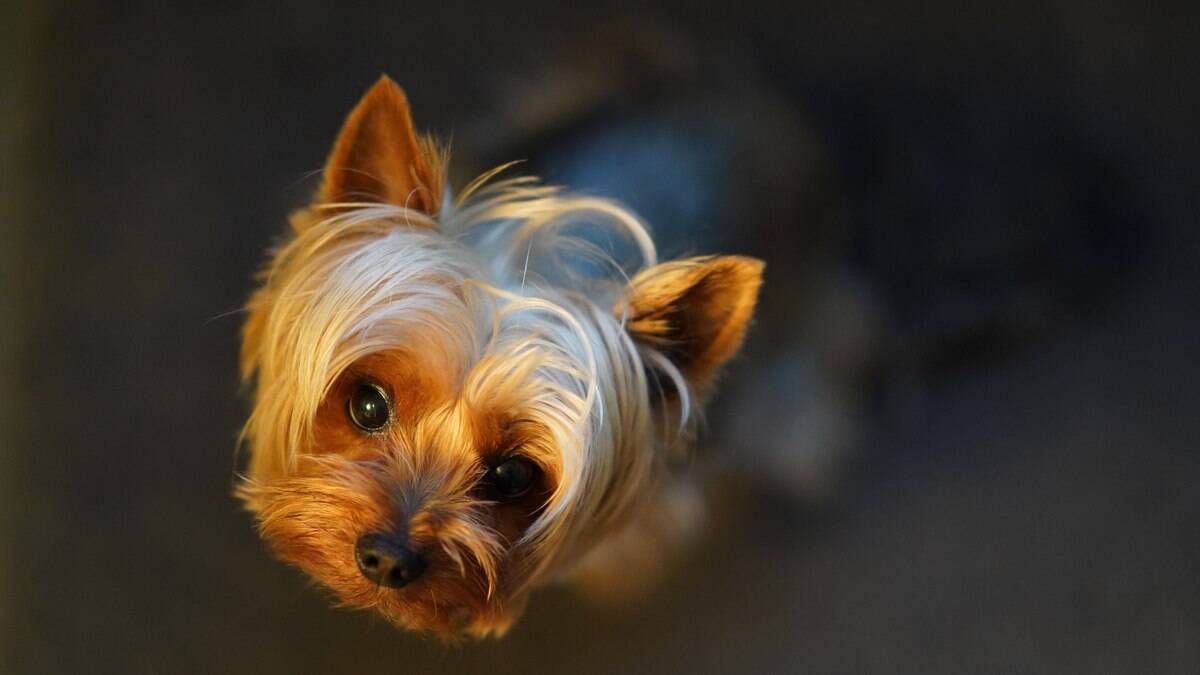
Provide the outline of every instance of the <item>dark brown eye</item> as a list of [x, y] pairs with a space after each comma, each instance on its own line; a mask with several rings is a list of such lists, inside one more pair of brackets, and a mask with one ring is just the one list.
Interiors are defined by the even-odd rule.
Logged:
[[520, 456], [512, 456], [493, 466], [485, 476], [484, 481], [490, 495], [494, 500], [507, 502], [516, 500], [527, 494], [533, 487], [539, 477], [540, 471], [537, 465], [527, 458]]
[[350, 397], [348, 403], [348, 414], [353, 424], [362, 430], [370, 432], [378, 431], [386, 426], [390, 420], [391, 415], [390, 406], [388, 398], [381, 388], [373, 384], [363, 383], [358, 385]]

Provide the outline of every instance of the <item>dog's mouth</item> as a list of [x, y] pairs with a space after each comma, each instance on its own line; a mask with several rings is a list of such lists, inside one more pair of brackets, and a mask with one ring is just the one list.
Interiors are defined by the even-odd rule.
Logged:
[[[338, 595], [344, 607], [377, 612], [390, 622], [404, 629], [433, 635], [443, 640], [453, 642], [466, 638], [479, 638], [497, 632], [498, 617], [506, 615], [506, 600], [497, 589], [490, 589], [481, 572], [469, 563], [463, 569], [441, 555], [431, 554], [428, 561], [428, 569], [410, 581], [388, 582], [370, 569], [374, 578], [360, 573], [350, 584], [345, 577], [315, 578]], [[360, 568], [363, 555], [358, 555], [355, 560], [345, 562]]]

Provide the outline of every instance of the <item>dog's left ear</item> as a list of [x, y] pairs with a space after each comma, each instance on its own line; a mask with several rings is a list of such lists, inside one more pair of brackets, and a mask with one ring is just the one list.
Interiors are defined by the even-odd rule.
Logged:
[[617, 309], [625, 316], [627, 329], [636, 342], [654, 348], [677, 366], [694, 390], [702, 392], [721, 366], [739, 351], [756, 304], [765, 264], [758, 259], [736, 256], [694, 258], [664, 263], [642, 271], [632, 281], [632, 291], [624, 306]]
[[416, 133], [407, 97], [399, 86], [387, 76], [381, 76], [349, 115], [328, 158], [317, 200], [322, 205], [369, 202], [396, 204], [434, 215], [439, 211], [443, 186], [443, 157], [432, 142]]

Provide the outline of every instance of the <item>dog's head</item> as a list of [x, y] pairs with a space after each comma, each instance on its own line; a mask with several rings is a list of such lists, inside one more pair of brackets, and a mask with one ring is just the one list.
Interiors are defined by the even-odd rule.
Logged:
[[[638, 220], [606, 200], [569, 196], [521, 179], [469, 186], [452, 205], [443, 187], [443, 152], [415, 133], [404, 93], [386, 77], [371, 89], [349, 117], [332, 151], [315, 202], [292, 217], [292, 231], [262, 274], [262, 284], [249, 303], [242, 357], [243, 374], [255, 385], [254, 408], [244, 432], [252, 454], [239, 494], [257, 517], [261, 533], [281, 559], [298, 566], [333, 591], [346, 606], [375, 609], [399, 625], [444, 636], [501, 634], [518, 616], [531, 589], [562, 570], [603, 536], [617, 529], [646, 495], [717, 368], [738, 350], [757, 296], [762, 264], [747, 258], [714, 257], [655, 264], [653, 246]], [[624, 240], [636, 262], [597, 253], [597, 232]]]

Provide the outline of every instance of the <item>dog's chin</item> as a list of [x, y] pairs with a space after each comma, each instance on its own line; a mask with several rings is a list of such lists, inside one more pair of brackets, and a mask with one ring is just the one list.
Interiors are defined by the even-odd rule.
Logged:
[[412, 632], [431, 635], [446, 642], [457, 642], [467, 639], [482, 639], [491, 636], [498, 637], [504, 634], [520, 615], [520, 611], [511, 611], [512, 603], [482, 602], [461, 603], [445, 602], [446, 598], [439, 598], [436, 604], [423, 602], [381, 602], [374, 609], [397, 626]]
[[503, 636], [519, 617], [520, 611], [509, 611], [503, 606], [494, 605], [485, 610], [465, 605], [440, 607], [432, 612], [427, 608], [413, 609], [408, 607], [397, 615], [382, 607], [378, 609], [386, 618], [407, 631], [434, 636], [444, 642], [453, 643], [469, 640]]
[[403, 588], [387, 588], [360, 581], [342, 587], [328, 579], [315, 579], [336, 593], [344, 607], [372, 611], [399, 627], [412, 632], [429, 635], [450, 643], [471, 639], [502, 636], [520, 616], [526, 603], [526, 597], [502, 597], [498, 592], [488, 593], [484, 585], [463, 576], [447, 576], [442, 578], [423, 578]]

